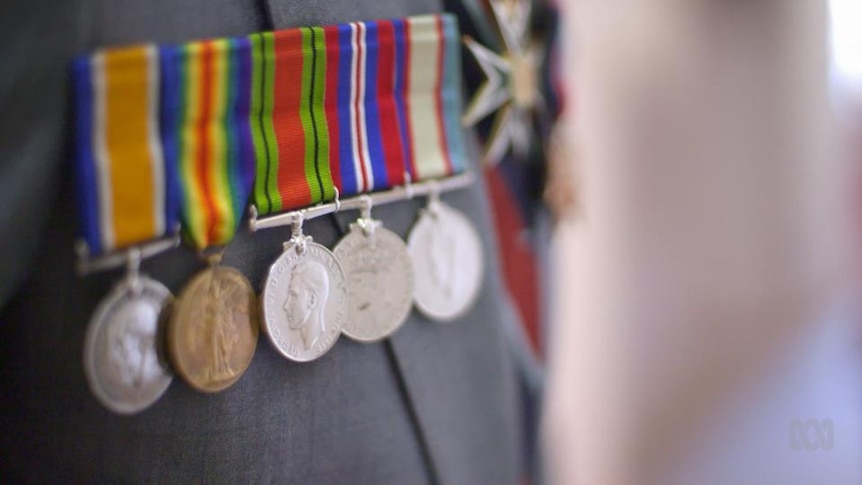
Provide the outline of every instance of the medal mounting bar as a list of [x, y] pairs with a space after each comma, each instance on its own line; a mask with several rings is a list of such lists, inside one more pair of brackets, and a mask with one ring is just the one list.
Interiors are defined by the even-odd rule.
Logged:
[[415, 183], [409, 182], [402, 186], [397, 186], [388, 190], [360, 195], [345, 199], [317, 205], [262, 218], [258, 218], [258, 213], [255, 206], [251, 205], [249, 209], [249, 228], [252, 232], [262, 229], [272, 228], [295, 224], [343, 210], [360, 210], [367, 206], [369, 198], [372, 206], [377, 206], [412, 199], [419, 196], [432, 195], [466, 188], [473, 182], [474, 176], [472, 172], [465, 172], [458, 175]]
[[171, 249], [178, 247], [180, 242], [179, 234], [143, 243], [119, 250], [112, 251], [92, 258], [86, 243], [82, 240], [76, 241], [75, 250], [77, 256], [76, 271], [81, 276], [85, 276], [95, 272], [113, 269], [125, 266], [133, 259], [142, 260]]

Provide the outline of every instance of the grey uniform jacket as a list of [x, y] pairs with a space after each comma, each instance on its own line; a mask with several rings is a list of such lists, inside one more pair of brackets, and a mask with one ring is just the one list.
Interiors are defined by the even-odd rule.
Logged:
[[[177, 379], [158, 403], [140, 414], [124, 418], [107, 411], [89, 393], [81, 361], [85, 327], [95, 307], [120, 275], [117, 271], [80, 278], [75, 274], [72, 246], [77, 228], [69, 164], [69, 59], [101, 47], [147, 41], [166, 43], [242, 34], [269, 29], [396, 17], [439, 11], [437, 0], [62, 0], [5, 0], [0, 7], [0, 266], [1, 478], [23, 481], [202, 481], [206, 482], [507, 484], [518, 481], [518, 410], [515, 371], [500, 327], [504, 314], [486, 203], [481, 181], [468, 190], [444, 196], [444, 200], [465, 211], [483, 236], [486, 272], [480, 299], [467, 315], [453, 324], [436, 324], [413, 312], [405, 326], [386, 342], [362, 345], [343, 338], [323, 359], [301, 365], [284, 360], [261, 338], [251, 367], [235, 386], [214, 396], [196, 392]], [[241, 229], [224, 262], [243, 271], [257, 288], [289, 231], [276, 229], [251, 234]], [[142, 270], [167, 285], [175, 294], [200, 266], [199, 258], [182, 248], [144, 262]], [[418, 200], [375, 208], [375, 216], [405, 237], [422, 203]], [[331, 248], [351, 218], [350, 213], [308, 222], [305, 232]]]

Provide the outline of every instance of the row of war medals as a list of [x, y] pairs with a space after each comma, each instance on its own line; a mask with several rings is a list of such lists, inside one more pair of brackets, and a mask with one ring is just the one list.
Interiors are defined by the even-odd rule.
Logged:
[[[96, 309], [85, 338], [84, 365], [92, 393], [108, 408], [123, 415], [138, 412], [158, 400], [172, 380], [168, 364], [194, 388], [208, 393], [225, 389], [237, 381], [253, 359], [260, 325], [280, 354], [297, 362], [313, 361], [329, 350], [342, 333], [361, 342], [377, 341], [391, 334], [405, 321], [413, 305], [434, 320], [454, 320], [470, 307], [481, 286], [482, 265], [481, 244], [467, 217], [439, 200], [439, 192], [464, 187], [473, 179], [465, 169], [460, 117], [458, 62], [431, 62], [417, 55], [408, 78], [418, 84], [410, 92], [414, 113], [406, 138], [426, 152], [415, 160], [416, 183], [407, 174], [401, 187], [389, 163], [365, 153], [361, 184], [349, 191], [361, 194], [339, 202], [337, 187], [317, 163], [317, 133], [301, 142], [303, 128], [272, 127], [276, 145], [297, 145], [312, 142], [314, 157], [302, 162], [302, 149], [276, 154], [272, 164], [266, 134], [250, 165], [241, 157], [219, 162], [206, 151], [219, 149], [209, 137], [210, 126], [222, 126], [209, 106], [217, 89], [233, 100], [268, 88], [272, 97], [286, 96], [269, 84], [255, 84], [255, 77], [236, 77], [229, 89], [217, 80], [213, 60], [240, 65], [264, 60], [248, 56], [253, 45], [273, 48], [274, 69], [311, 86], [320, 72], [295, 70], [300, 45], [324, 51], [325, 45], [314, 40], [318, 28], [301, 28], [234, 39], [203, 41], [167, 48], [148, 45], [102, 51], [74, 63], [77, 126], [76, 155], [86, 245], [98, 259], [91, 260], [84, 250], [83, 268], [110, 267], [125, 255], [129, 273]], [[198, 251], [226, 245], [232, 239], [255, 177], [256, 171], [289, 178], [288, 187], [307, 185], [315, 195], [297, 197], [297, 192], [263, 183], [252, 199], [268, 218], [250, 217], [251, 229], [290, 225], [294, 233], [269, 271], [259, 300], [243, 273], [220, 264], [220, 254], [210, 255], [208, 268], [191, 278], [174, 303], [165, 285], [139, 273], [140, 260], [177, 244], [179, 238], [141, 246], [141, 242], [171, 233], [178, 212], [187, 241]], [[373, 23], [400, 36], [419, 53], [457, 60], [459, 35], [454, 17], [444, 14]], [[370, 216], [371, 206], [429, 194], [429, 203], [412, 230], [407, 245]], [[339, 209], [360, 209], [360, 217], [332, 252], [301, 232], [303, 221]], [[175, 177], [187, 196], [171, 208], [170, 177]], [[167, 360], [160, 354], [160, 320], [166, 321]], [[232, 112], [234, 129], [241, 129], [250, 112]], [[340, 54], [344, 67], [355, 66], [359, 51]], [[359, 179], [359, 167], [348, 163], [335, 167]], [[378, 188], [370, 175], [378, 169], [390, 174]], [[356, 35], [372, 32], [359, 23], [344, 26]], [[310, 97], [308, 110], [322, 109], [321, 98]], [[338, 77], [340, 83], [364, 82], [362, 76]], [[214, 172], [230, 179], [210, 186]], [[335, 199], [331, 203], [308, 207], [311, 202]], [[397, 49], [392, 38], [380, 48]], [[202, 109], [199, 119], [183, 114]], [[282, 103], [270, 109], [289, 109], [292, 104]], [[305, 205], [307, 209], [276, 213]], [[201, 78], [210, 86], [198, 89]]]
[[[464, 214], [439, 199], [439, 192], [465, 187], [473, 180], [470, 172], [444, 179], [406, 186], [257, 220], [253, 212], [248, 226], [253, 230], [290, 225], [293, 231], [281, 254], [269, 268], [259, 300], [247, 280], [238, 270], [220, 265], [221, 254], [208, 258], [209, 267], [192, 278], [172, 304], [169, 289], [138, 271], [141, 258], [176, 246], [177, 237], [122, 251], [128, 264], [126, 274], [96, 309], [88, 328], [84, 352], [85, 371], [93, 394], [108, 408], [120, 414], [134, 414], [152, 405], [166, 390], [172, 380], [171, 367], [198, 391], [217, 392], [232, 386], [252, 363], [260, 326], [276, 350], [291, 361], [308, 362], [323, 356], [343, 334], [358, 342], [377, 342], [391, 335], [405, 322], [414, 304], [426, 316], [438, 322], [454, 321], [471, 307], [481, 287], [482, 271], [481, 242], [472, 224]], [[426, 194], [429, 200], [409, 234], [407, 243], [370, 216], [371, 207]], [[357, 207], [361, 214], [332, 251], [302, 232], [305, 219]], [[82, 265], [83, 271], [106, 268], [119, 259], [117, 254]], [[159, 322], [167, 323], [166, 341], [171, 366], [159, 350]]]

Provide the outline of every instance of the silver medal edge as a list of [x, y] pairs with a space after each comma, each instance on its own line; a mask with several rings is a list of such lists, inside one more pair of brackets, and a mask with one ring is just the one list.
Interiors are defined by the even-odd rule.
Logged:
[[[269, 282], [276, 265], [284, 258], [287, 258], [289, 253], [296, 250], [295, 246], [282, 252], [270, 266], [263, 284], [259, 303], [260, 307], [260, 324], [272, 346], [279, 354], [291, 361], [301, 363], [311, 362], [322, 357], [330, 351], [335, 345], [342, 332], [342, 328], [340, 328], [332, 342], [322, 353], [310, 358], [304, 358], [293, 355], [291, 355], [281, 348], [275, 340], [270, 330], [270, 323], [267, 317], [266, 304], [266, 298], [269, 291]], [[313, 245], [323, 249], [332, 256], [339, 270], [346, 285], [346, 278], [340, 263], [333, 253], [327, 247], [309, 240], [307, 246]]]
[[[404, 243], [403, 249], [407, 254], [407, 258], [410, 263], [408, 271], [410, 272], [410, 283], [413, 287], [410, 289], [411, 299], [411, 305], [408, 306], [398, 324], [394, 326], [391, 330], [377, 337], [369, 338], [352, 334], [345, 325], [342, 329], [343, 334], [353, 340], [362, 343], [373, 343], [381, 341], [389, 337], [399, 330], [408, 321], [415, 299], [415, 268], [406, 243]], [[396, 233], [382, 226], [375, 229], [375, 231], [384, 230], [399, 240], [403, 242], [400, 236]], [[352, 234], [352, 230], [341, 239], [337, 245], [333, 249], [333, 253], [337, 256], [337, 252], [339, 247], [344, 240]], [[350, 293], [348, 285], [348, 300]]]
[[[148, 401], [135, 405], [113, 400], [105, 393], [97, 376], [95, 361], [95, 347], [100, 331], [105, 324], [107, 314], [114, 305], [126, 295], [130, 293], [131, 289], [125, 280], [120, 280], [100, 302], [89, 322], [86, 333], [83, 356], [83, 363], [88, 385], [92, 393], [99, 401], [104, 406], [117, 414], [130, 415], [138, 413], [148, 408], [160, 399], [167, 390], [173, 380], [173, 375], [169, 367], [161, 365], [167, 379], [163, 388]], [[144, 275], [139, 275], [138, 280], [142, 286], [147, 287], [159, 295], [162, 308], [171, 296], [170, 292], [163, 284]]]
[[[449, 211], [451, 215], [461, 218], [465, 223], [468, 232], [477, 243], [479, 251], [479, 280], [472, 290], [470, 296], [466, 301], [462, 308], [455, 313], [443, 315], [426, 306], [414, 293], [414, 302], [417, 309], [425, 316], [430, 319], [439, 323], [451, 323], [461, 318], [465, 315], [474, 307], [484, 285], [485, 273], [485, 254], [481, 239], [478, 232], [473, 223], [462, 211], [440, 200], [438, 204], [445, 211]], [[426, 212], [422, 214], [415, 224], [408, 237], [407, 246], [410, 247], [417, 236], [415, 229], [423, 218], [432, 216]]]

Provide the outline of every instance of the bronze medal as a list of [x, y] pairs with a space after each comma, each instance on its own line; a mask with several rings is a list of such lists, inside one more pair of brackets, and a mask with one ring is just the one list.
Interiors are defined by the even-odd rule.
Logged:
[[175, 304], [168, 331], [168, 347], [174, 369], [189, 385], [203, 392], [216, 392], [226, 389], [237, 381], [249, 366], [254, 354], [258, 338], [259, 329], [256, 294], [243, 274], [232, 268], [215, 265], [197, 274], [183, 289]]

